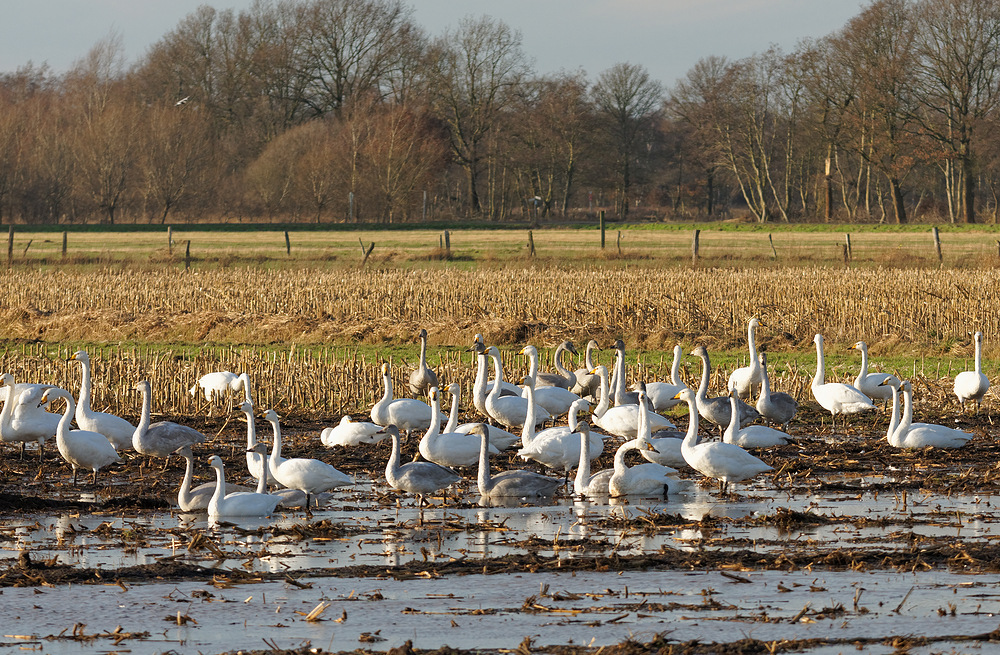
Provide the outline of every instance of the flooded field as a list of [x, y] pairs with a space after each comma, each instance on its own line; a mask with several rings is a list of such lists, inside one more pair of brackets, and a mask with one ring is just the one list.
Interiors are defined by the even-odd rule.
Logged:
[[[421, 512], [412, 497], [389, 490], [382, 475], [389, 443], [324, 450], [315, 425], [282, 426], [289, 456], [318, 456], [355, 476], [355, 485], [335, 491], [311, 516], [300, 510], [280, 511], [272, 518], [210, 524], [205, 514], [180, 513], [174, 503], [184, 460], [172, 457], [165, 471], [128, 452], [124, 463], [109, 468], [100, 486], [69, 484], [69, 469], [50, 450], [41, 466], [30, 448], [23, 460], [11, 449], [0, 462], [0, 653], [331, 651], [443, 648], [528, 652], [581, 652], [580, 647], [623, 653], [639, 644], [681, 652], [935, 653], [980, 651], [984, 641], [1000, 637], [1000, 455], [988, 416], [957, 419], [977, 437], [958, 451], [897, 451], [884, 443], [884, 418], [866, 418], [834, 433], [806, 411], [790, 445], [758, 454], [775, 469], [723, 495], [692, 471], [680, 471], [687, 489], [664, 499], [573, 498], [564, 493], [543, 505], [489, 506], [468, 480]], [[222, 455], [231, 471], [240, 471], [244, 427], [235, 421], [200, 419], [199, 428], [217, 436], [198, 453], [197, 481], [209, 481], [208, 454]], [[494, 470], [524, 465], [511, 454], [494, 457]], [[403, 459], [410, 459], [417, 444], [410, 440]], [[597, 464], [611, 465], [611, 446]]]

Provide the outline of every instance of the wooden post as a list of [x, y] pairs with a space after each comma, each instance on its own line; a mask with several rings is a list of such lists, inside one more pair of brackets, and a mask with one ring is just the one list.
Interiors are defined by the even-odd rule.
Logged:
[[187, 240], [186, 246], [185, 257], [185, 270], [189, 269], [191, 261], [190, 249], [191, 241]]
[[375, 242], [371, 242], [367, 250], [359, 236], [359, 242], [363, 254], [363, 258], [361, 263], [361, 267], [364, 266], [368, 258], [372, 252], [375, 246]]
[[533, 239], [533, 235], [531, 230], [529, 230], [528, 235], [528, 244], [529, 252], [530, 256], [535, 256], [535, 247]]
[[769, 243], [772, 251], [772, 259], [777, 259], [777, 254], [773, 242], [772, 234], [769, 233], [768, 236]]
[[939, 233], [937, 226], [932, 227], [932, 234], [937, 257], [939, 261], [939, 264], [943, 264], [943, 258]]
[[601, 249], [605, 249], [605, 211], [600, 209], [599, 214], [600, 240]]
[[844, 264], [848, 267], [850, 266], [849, 248], [847, 244], [843, 244], [842, 247]]
[[27, 243], [24, 248], [22, 255], [24, 256], [26, 255], [29, 248], [33, 241], [33, 239], [29, 239]]
[[349, 222], [354, 222], [354, 193], [349, 191]]
[[13, 255], [14, 231], [13, 225], [9, 225], [8, 242], [8, 248], [7, 261], [8, 267], [12, 265]]
[[173, 238], [172, 235], [172, 226], [168, 226], [167, 230], [168, 244], [168, 254], [172, 255]]
[[853, 256], [850, 232], [845, 234], [846, 240], [845, 249], [848, 260], [852, 260]]
[[67, 255], [68, 236], [68, 232], [64, 231], [62, 235], [62, 258], [65, 259]]
[[285, 243], [286, 245], [286, 254], [290, 256], [290, 238], [289, 233], [286, 229], [284, 232]]
[[450, 234], [448, 230], [445, 230], [443, 235], [444, 237], [444, 245], [446, 254], [450, 256]]
[[616, 243], [619, 256], [621, 253], [621, 231], [619, 231], [621, 230], [617, 231], [617, 243]]
[[997, 253], [999, 259], [1000, 257], [1000, 240], [998, 240], [996, 241], [997, 247]]
[[427, 218], [427, 194], [426, 190], [423, 191], [422, 206], [422, 221], [426, 222]]
[[698, 262], [699, 254], [699, 250], [700, 230], [695, 228], [694, 232], [692, 244], [692, 266], [696, 266]]

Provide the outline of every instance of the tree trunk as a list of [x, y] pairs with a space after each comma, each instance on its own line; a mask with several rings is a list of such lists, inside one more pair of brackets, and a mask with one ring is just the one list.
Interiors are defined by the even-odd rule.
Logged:
[[906, 224], [908, 220], [902, 192], [900, 188], [900, 181], [894, 177], [890, 177], [889, 179], [892, 202], [897, 225], [898, 224]]

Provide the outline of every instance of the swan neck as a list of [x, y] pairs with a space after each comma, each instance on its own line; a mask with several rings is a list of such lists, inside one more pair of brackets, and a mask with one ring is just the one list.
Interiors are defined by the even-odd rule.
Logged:
[[900, 409], [899, 390], [894, 386], [890, 386], [892, 397], [892, 410], [889, 425], [887, 431], [887, 439], [890, 444], [895, 446], [895, 434], [898, 428], [900, 419]]
[[210, 502], [210, 507], [213, 506], [219, 507], [221, 505], [225, 495], [225, 485], [224, 472], [221, 464], [218, 466], [212, 467], [215, 469], [216, 481], [216, 487]]
[[56, 435], [58, 445], [59, 443], [61, 448], [68, 438], [69, 426], [73, 418], [75, 411], [75, 404], [71, 395], [67, 393], [63, 396], [66, 401], [66, 407], [63, 414], [58, 423]]
[[82, 408], [86, 411], [90, 410], [91, 406], [91, 376], [90, 363], [87, 361], [81, 361], [82, 369], [82, 376], [81, 387], [78, 406]]
[[142, 406], [139, 424], [133, 434], [133, 447], [137, 449], [136, 445], [141, 435], [145, 435], [151, 423], [151, 393], [148, 385], [144, 384], [140, 386], [140, 392], [142, 396]]
[[489, 443], [487, 435], [481, 435], [481, 440], [477, 482], [479, 491], [481, 495], [488, 495], [491, 487], [491, 479], [489, 467], [489, 456], [488, 449]]
[[460, 398], [458, 393], [452, 394], [452, 399], [448, 422], [443, 432], [446, 433], [451, 433], [456, 430], [458, 423]]
[[680, 375], [681, 353], [681, 349], [677, 346], [674, 350], [674, 355], [671, 370], [671, 383], [677, 386], [681, 386]]
[[185, 455], [185, 459], [186, 463], [184, 476], [178, 493], [178, 505], [182, 506], [182, 510], [187, 505], [190, 499], [190, 490], [193, 478], [193, 457], [189, 457]]
[[493, 386], [489, 394], [494, 400], [500, 397], [501, 387], [503, 380], [503, 370], [498, 356], [490, 354], [491, 359], [492, 357], [494, 368], [494, 373], [495, 377]]
[[595, 366], [593, 360], [593, 353], [595, 348], [592, 344], [588, 344], [585, 356], [585, 365], [588, 371], [594, 370]]
[[740, 429], [740, 421], [738, 404], [735, 396], [731, 395], [730, 397], [731, 417], [729, 424], [726, 429], [723, 436], [723, 441], [729, 443], [734, 443], [737, 435]]
[[521, 435], [522, 446], [526, 448], [534, 441], [536, 433], [535, 427], [536, 421], [536, 405], [534, 395], [534, 388], [529, 384], [524, 386], [524, 396], [527, 402], [527, 407]]
[[426, 358], [427, 348], [427, 337], [421, 337], [421, 341], [419, 361], [419, 367], [422, 369], [427, 368]]
[[710, 379], [711, 369], [710, 360], [707, 352], [699, 355], [702, 360], [702, 374], [700, 383], [698, 388], [697, 395], [699, 398], [703, 398], [707, 396]]
[[825, 381], [825, 362], [823, 346], [821, 341], [816, 341], [817, 357], [817, 369], [813, 381], [813, 386], [823, 385]]
[[592, 413], [597, 417], [601, 419], [610, 407], [610, 398], [609, 383], [606, 369], [599, 370], [600, 384], [600, 401]]
[[868, 372], [869, 362], [867, 348], [861, 348], [861, 377], [867, 376]]
[[431, 419], [427, 430], [425, 433], [425, 437], [431, 437], [439, 435], [441, 432], [441, 423], [440, 418], [441, 414], [440, 409], [440, 403], [436, 394], [431, 397]]
[[529, 357], [529, 368], [528, 377], [530, 377], [533, 382], [537, 383], [537, 375], [539, 371], [539, 357], [537, 351], [529, 351], [528, 355]]
[[575, 479], [575, 485], [578, 492], [586, 485], [591, 475], [591, 471], [589, 455], [589, 441], [586, 434], [580, 431], [580, 458], [578, 464], [578, 470]]
[[565, 351], [565, 347], [561, 344], [557, 348], [554, 357], [554, 366], [560, 375], [567, 377], [572, 373], [563, 363], [563, 359]]
[[977, 338], [975, 345], [975, 372], [981, 375], [982, 371], [982, 341]]
[[254, 415], [252, 411], [244, 411], [247, 418], [247, 450], [251, 450], [258, 442], [256, 435]]
[[281, 435], [279, 421], [269, 420], [273, 429], [273, 441], [271, 455], [270, 453], [271, 466], [276, 467], [280, 460], [281, 456]]
[[902, 389], [903, 401], [903, 408], [902, 417], [895, 433], [896, 440], [901, 442], [912, 423], [912, 390]]
[[266, 456], [261, 456], [261, 462], [262, 464], [261, 475], [258, 481], [256, 492], [262, 494], [267, 494], [267, 489], [269, 474], [269, 470], [268, 461]]
[[688, 430], [684, 439], [683, 446], [689, 448], [696, 446], [698, 443], [698, 432], [699, 412], [694, 398], [688, 398], [689, 422]]
[[395, 480], [397, 472], [400, 466], [400, 461], [401, 457], [400, 452], [400, 438], [398, 434], [391, 434], [392, 444], [392, 450], [386, 466], [385, 473], [386, 479], [391, 483]]

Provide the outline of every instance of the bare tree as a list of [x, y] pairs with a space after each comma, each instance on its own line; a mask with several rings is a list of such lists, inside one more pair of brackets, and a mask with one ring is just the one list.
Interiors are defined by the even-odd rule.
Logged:
[[206, 168], [210, 153], [210, 133], [200, 112], [195, 109], [170, 103], [165, 106], [148, 107], [144, 115], [143, 147], [139, 155], [139, 163], [142, 175], [144, 196], [155, 206], [161, 224], [165, 222], [169, 212], [190, 195], [198, 174]]
[[635, 164], [642, 146], [646, 143], [645, 132], [652, 129], [655, 124], [654, 118], [663, 98], [664, 91], [660, 83], [651, 79], [645, 68], [639, 65], [620, 63], [601, 73], [592, 91], [593, 98], [599, 113], [604, 117], [604, 127], [608, 133], [615, 153], [616, 193], [616, 214], [622, 220], [628, 215]]
[[490, 17], [464, 18], [456, 31], [450, 31], [435, 43], [429, 67], [430, 91], [435, 112], [448, 127], [452, 154], [457, 162], [465, 170], [469, 207], [475, 214], [482, 211], [480, 196], [480, 175], [489, 156], [488, 148], [490, 133], [497, 125], [501, 115], [513, 100], [513, 94], [528, 73], [528, 65], [521, 48], [521, 35], [505, 24]]
[[1000, 98], [1000, 4], [992, 0], [920, 0], [915, 10], [919, 36], [916, 45], [918, 57], [916, 95], [923, 109], [918, 115], [925, 131], [938, 142], [945, 153], [941, 161], [948, 193], [949, 211], [953, 221], [957, 218], [966, 223], [975, 223], [976, 154], [974, 149], [976, 125], [994, 111]]

